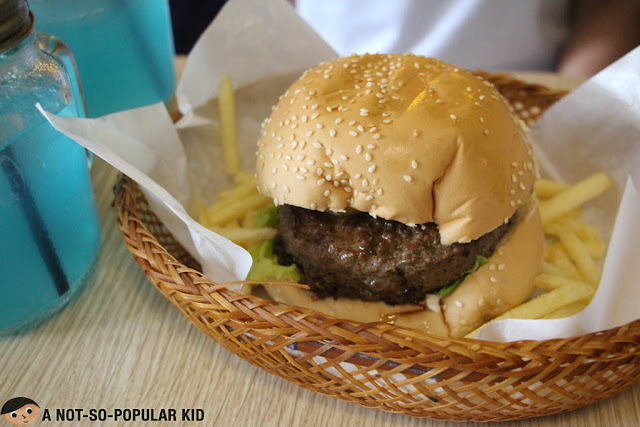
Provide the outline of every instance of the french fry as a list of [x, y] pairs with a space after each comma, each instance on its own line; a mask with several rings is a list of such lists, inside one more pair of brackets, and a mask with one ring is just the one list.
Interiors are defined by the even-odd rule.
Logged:
[[576, 283], [579, 283], [583, 285], [588, 286], [586, 283], [567, 278], [559, 275], [556, 275], [543, 273], [534, 278], [534, 284], [538, 287], [545, 290], [550, 291], [560, 288], [564, 286], [569, 286]]
[[563, 277], [566, 277], [566, 274], [561, 270], [549, 262], [545, 261], [542, 266], [541, 270], [541, 274], [546, 274]]
[[266, 240], [273, 238], [277, 234], [277, 230], [273, 228], [244, 228], [236, 227], [232, 228], [214, 227], [211, 230], [235, 243], [241, 243]]
[[594, 289], [583, 283], [575, 281], [569, 284], [540, 295], [506, 312], [493, 320], [496, 321], [506, 319], [538, 319], [555, 311], [567, 305], [577, 301], [590, 298], [594, 294]]
[[545, 199], [554, 196], [559, 193], [567, 189], [571, 185], [564, 183], [560, 182], [542, 178], [535, 182], [534, 187], [536, 194], [540, 199]]
[[580, 282], [575, 281], [569, 285], [560, 287], [551, 291], [540, 295], [512, 309], [497, 317], [489, 322], [482, 325], [470, 333], [465, 336], [468, 338], [474, 338], [481, 328], [496, 321], [507, 319], [540, 319], [564, 307], [577, 301], [586, 300], [591, 298], [595, 290], [589, 286]]
[[248, 182], [253, 182], [255, 187], [255, 178], [254, 174], [245, 171], [241, 171], [234, 175], [234, 181], [236, 185]]
[[557, 226], [549, 227], [549, 232], [557, 237], [566, 250], [569, 256], [573, 261], [577, 267], [582, 277], [585, 281], [593, 286], [597, 286], [600, 274], [594, 261], [591, 257], [587, 248], [584, 243], [580, 240], [576, 234], [572, 232]]
[[207, 209], [202, 200], [198, 200], [199, 216], [198, 222], [204, 226], [208, 228], [209, 224], [207, 210]]
[[220, 82], [219, 95], [220, 132], [226, 173], [234, 176], [240, 172], [240, 159], [237, 138], [237, 130], [235, 106], [233, 87], [231, 81], [228, 77], [223, 77]]
[[555, 311], [541, 318], [544, 319], [555, 319], [569, 317], [574, 315], [582, 311], [588, 305], [589, 301], [585, 300], [580, 300], [562, 307]]
[[210, 226], [220, 226], [227, 223], [232, 220], [240, 218], [245, 215], [247, 211], [257, 210], [263, 207], [271, 201], [258, 193], [247, 197], [245, 199], [234, 201], [227, 203], [214, 205], [209, 208], [208, 213], [208, 218]]
[[583, 240], [583, 242], [586, 247], [589, 254], [594, 260], [598, 260], [603, 258], [605, 253], [605, 249], [604, 242], [595, 238], [594, 240]]
[[563, 217], [563, 218], [553, 223], [563, 228], [569, 229], [575, 233], [583, 240], [594, 239], [598, 239], [598, 230], [594, 227], [581, 220], [577, 219], [567, 218]]
[[569, 211], [598, 196], [608, 189], [612, 184], [610, 178], [604, 173], [597, 173], [571, 186], [547, 200], [540, 202], [539, 208], [541, 217], [543, 224], [549, 224]]
[[240, 184], [230, 189], [221, 192], [218, 196], [217, 202], [229, 202], [238, 200], [243, 199], [250, 195], [259, 194], [256, 189], [256, 185], [255, 182], [248, 181]]
[[573, 262], [568, 255], [566, 251], [562, 245], [557, 244], [552, 246], [549, 250], [552, 264], [563, 272], [567, 277], [576, 279], [580, 279], [582, 278], [579, 271]]

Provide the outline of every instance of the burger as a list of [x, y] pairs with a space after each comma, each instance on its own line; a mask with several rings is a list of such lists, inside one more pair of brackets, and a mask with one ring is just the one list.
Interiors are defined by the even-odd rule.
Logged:
[[538, 175], [531, 148], [521, 122], [513, 115], [510, 106], [489, 82], [462, 69], [435, 59], [409, 54], [367, 54], [338, 58], [306, 71], [281, 97], [266, 120], [257, 147], [257, 190], [273, 199], [277, 236], [253, 252], [255, 263], [251, 273], [254, 280], [295, 280], [309, 286], [309, 290], [277, 285], [265, 286], [272, 299], [316, 310], [333, 316], [366, 322], [385, 321], [445, 336], [461, 337], [491, 319], [526, 301], [534, 290], [533, 280], [540, 269], [544, 236], [532, 187]]

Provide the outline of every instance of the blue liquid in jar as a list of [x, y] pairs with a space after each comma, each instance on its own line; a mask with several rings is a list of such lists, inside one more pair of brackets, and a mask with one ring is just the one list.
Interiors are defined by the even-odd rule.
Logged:
[[[12, 333], [34, 325], [47, 318], [62, 308], [91, 278], [91, 273], [100, 245], [100, 230], [84, 148], [53, 128], [48, 122], [43, 121], [0, 148], [0, 248], [0, 334]], [[37, 241], [24, 211], [24, 203], [20, 200], [26, 189], [30, 192], [54, 249], [69, 288], [62, 295], [58, 290], [41, 251], [41, 242]], [[76, 115], [75, 105], [72, 101], [57, 114], [72, 116]]]
[[39, 30], [63, 39], [74, 53], [83, 87], [90, 118], [114, 112], [169, 100], [172, 95], [175, 80], [173, 59], [174, 51], [168, 0], [31, 0], [29, 4], [36, 17], [36, 24]]

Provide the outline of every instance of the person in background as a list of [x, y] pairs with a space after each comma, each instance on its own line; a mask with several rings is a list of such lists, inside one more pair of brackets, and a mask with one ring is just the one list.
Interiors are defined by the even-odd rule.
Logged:
[[[409, 52], [436, 57], [464, 67], [491, 70], [537, 70], [554, 71], [573, 76], [589, 77], [640, 44], [640, 1], [634, 0], [396, 0], [289, 0], [305, 20], [341, 55], [370, 52]], [[176, 49], [177, 54], [187, 54], [202, 32], [224, 4], [225, 0], [170, 0]]]
[[491, 0], [294, 0], [299, 14], [341, 55], [370, 52], [409, 52], [436, 57], [467, 68], [478, 68], [490, 70], [552, 70], [569, 75], [589, 77], [640, 44], [640, 2], [636, 0], [523, 0], [513, 1]]

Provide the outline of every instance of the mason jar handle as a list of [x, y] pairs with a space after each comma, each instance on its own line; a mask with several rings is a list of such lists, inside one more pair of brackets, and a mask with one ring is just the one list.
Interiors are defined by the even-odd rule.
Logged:
[[70, 78], [74, 97], [79, 117], [87, 118], [87, 108], [83, 90], [79, 75], [77, 64], [74, 56], [71, 50], [66, 43], [52, 35], [46, 33], [38, 32], [36, 39], [36, 43], [40, 49], [49, 53], [61, 60]]

